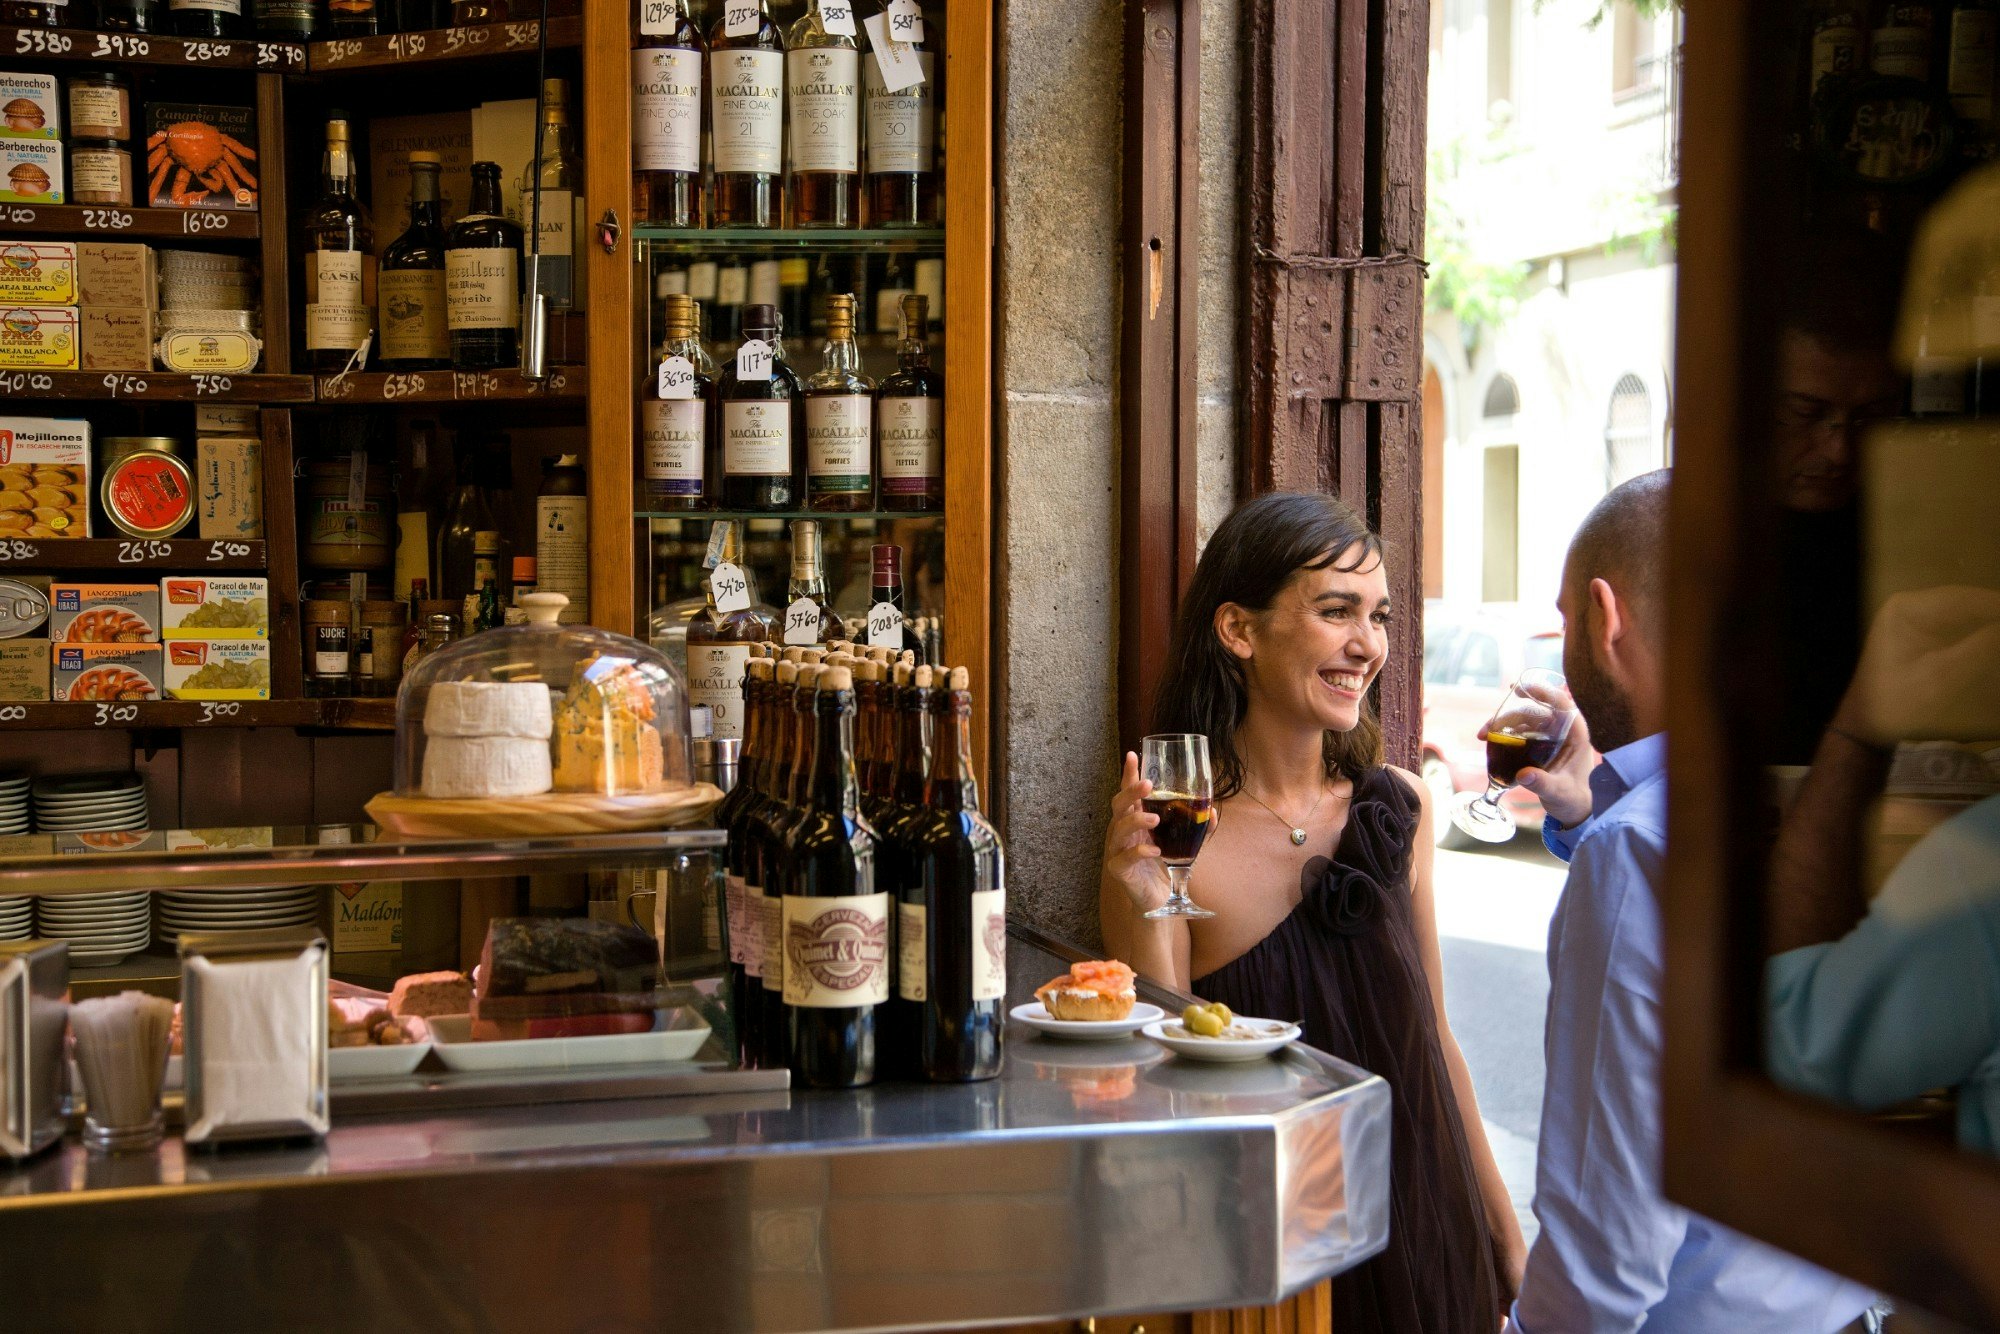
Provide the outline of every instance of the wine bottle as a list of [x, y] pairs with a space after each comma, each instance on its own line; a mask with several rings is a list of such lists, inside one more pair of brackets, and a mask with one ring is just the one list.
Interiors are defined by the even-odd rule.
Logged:
[[[898, 662], [892, 669], [886, 690], [893, 751], [885, 798], [878, 807], [878, 875], [885, 891], [900, 899], [911, 872], [912, 857], [907, 835], [912, 821], [924, 812], [924, 793], [930, 766], [932, 670]], [[925, 986], [920, 956], [914, 971], [903, 966], [911, 944], [904, 937], [899, 907], [896, 933], [897, 985], [895, 994], [878, 1019], [882, 1061], [896, 1077], [917, 1075], [919, 1013]], [[913, 938], [919, 949], [923, 941], [920, 934]]]
[[899, 906], [900, 973], [924, 979], [918, 988], [899, 978], [904, 998], [919, 1002], [918, 1055], [925, 1077], [936, 1082], [967, 1082], [997, 1077], [1002, 1065], [1002, 1012], [1006, 983], [1005, 851], [993, 826], [981, 815], [971, 753], [971, 699], [968, 670], [959, 666], [940, 676], [931, 706], [935, 740], [923, 811], [904, 825], [903, 837], [908, 853]]
[[377, 0], [327, 0], [329, 35], [335, 39], [365, 38], [375, 36], [381, 31]]
[[[776, 310], [767, 304], [746, 307], [744, 322], [745, 343], [731, 363], [723, 368], [718, 385], [724, 504], [732, 510], [780, 511], [793, 507], [795, 496], [794, 416], [802, 391], [798, 378], [785, 361]], [[759, 354], [752, 343], [761, 343], [768, 351], [768, 358]]]
[[561, 593], [569, 599], [559, 618], [564, 625], [589, 622], [588, 494], [585, 473], [578, 454], [564, 454], [543, 461], [544, 477], [537, 494], [535, 547], [538, 591]]
[[943, 379], [931, 368], [926, 333], [929, 303], [923, 295], [913, 294], [902, 297], [898, 371], [883, 380], [877, 395], [878, 472], [881, 510], [895, 512], [935, 511], [943, 507]]
[[[767, 1069], [789, 1065], [792, 1050], [790, 1021], [784, 994], [787, 961], [783, 928], [783, 899], [791, 869], [790, 835], [805, 811], [816, 730], [814, 708], [816, 682], [821, 669], [813, 650], [787, 649], [791, 660], [780, 665], [780, 697], [775, 706], [784, 716], [785, 753], [781, 763], [783, 787], [778, 791], [778, 804], [771, 813], [760, 872], [763, 878], [759, 938], [763, 948], [762, 963], [763, 1006], [759, 1020], [764, 1040], [760, 1058]], [[788, 689], [783, 670], [786, 665], [792, 668]], [[815, 661], [802, 660], [811, 653]]]
[[714, 366], [699, 338], [700, 310], [695, 300], [683, 293], [670, 293], [665, 299], [663, 360], [683, 359], [687, 369], [674, 364], [671, 378], [656, 370], [645, 385], [642, 407], [640, 463], [642, 505], [648, 512], [693, 511], [710, 507], [716, 498], [711, 490], [715, 385]]
[[788, 645], [827, 644], [839, 636], [842, 622], [831, 606], [823, 562], [821, 529], [817, 521], [799, 520], [792, 524], [792, 553], [783, 638]]
[[860, 353], [854, 338], [854, 297], [838, 293], [828, 299], [827, 339], [822, 352], [822, 366], [804, 384], [808, 507], [822, 512], [862, 512], [873, 505], [873, 382], [859, 373]]
[[722, 16], [713, 23], [709, 36], [709, 75], [713, 180], [710, 216], [712, 226], [770, 228], [781, 224], [784, 124], [783, 107], [786, 72], [783, 36], [769, 13], [768, 0], [724, 0]]
[[[853, 667], [857, 700], [856, 763], [863, 813], [880, 834], [889, 811], [885, 781], [893, 771], [893, 684], [884, 665], [873, 658], [863, 658]], [[884, 890], [894, 893], [895, 884], [884, 876]]]
[[376, 299], [372, 227], [367, 212], [356, 198], [349, 123], [343, 111], [331, 111], [326, 124], [321, 197], [306, 216], [303, 227], [306, 362], [313, 371], [338, 372], [348, 367], [371, 334]]
[[816, 733], [803, 812], [789, 835], [782, 922], [785, 939], [784, 998], [791, 1022], [791, 1070], [804, 1087], [845, 1088], [870, 1084], [876, 1076], [875, 1016], [889, 996], [889, 898], [875, 883], [875, 835], [861, 813], [853, 759], [854, 692], [851, 669], [834, 665], [818, 673], [813, 719]]
[[[716, 739], [741, 739], [743, 722], [742, 684], [751, 645], [778, 638], [777, 619], [766, 609], [752, 603], [727, 612], [718, 609], [718, 602], [730, 601], [728, 589], [719, 598], [713, 575], [707, 580], [707, 608], [687, 626], [689, 703], [710, 707]], [[742, 552], [739, 526], [733, 521], [721, 521], [722, 536], [714, 545], [718, 562], [741, 568]]]
[[167, 0], [169, 30], [175, 35], [198, 39], [233, 38], [243, 35], [244, 28], [242, 0]]
[[438, 535], [438, 550], [433, 568], [437, 578], [437, 596], [458, 603], [480, 591], [480, 572], [476, 536], [484, 531], [498, 535], [501, 529], [489, 500], [484, 484], [482, 450], [470, 436], [461, 433], [456, 462], [456, 486]]
[[1869, 40], [1869, 66], [1872, 73], [1882, 77], [1900, 77], [1928, 83], [1932, 70], [1936, 17], [1931, 0], [1885, 0]]
[[632, 140], [634, 209], [638, 220], [677, 228], [701, 226], [702, 73], [707, 57], [706, 44], [688, 0], [635, 0], [635, 34], [632, 54], [633, 114]]
[[806, 13], [793, 25], [788, 36], [786, 59], [790, 141], [790, 197], [793, 225], [800, 228], [851, 227], [858, 225], [860, 184], [860, 49], [852, 0], [808, 0]]
[[[252, 11], [257, 33], [261, 37], [299, 41], [310, 40], [319, 35], [317, 24], [316, 5], [310, 0], [256, 0]], [[132, 6], [135, 12], [141, 13], [152, 8], [150, 4]], [[131, 31], [145, 31], [142, 26], [120, 29]], [[100, 26], [106, 26], [101, 15]]]
[[[713, 821], [727, 832], [724, 903], [728, 938], [728, 967], [730, 1010], [736, 1021], [738, 1043], [747, 1065], [754, 1063], [757, 1043], [745, 1029], [745, 1020], [754, 1012], [749, 1003], [751, 929], [745, 917], [750, 834], [753, 820], [765, 801], [764, 773], [769, 756], [768, 708], [776, 664], [771, 659], [753, 654], [746, 663], [745, 703], [746, 719], [742, 738], [738, 781], [717, 807]], [[761, 1009], [761, 958], [758, 959], [757, 991]]]
[[935, 56], [919, 42], [912, 52], [922, 71], [922, 81], [891, 92], [876, 59], [866, 60], [863, 81], [866, 115], [867, 181], [870, 225], [882, 227], [917, 227], [937, 225], [939, 195], [935, 148]]
[[522, 229], [503, 215], [500, 197], [500, 167], [493, 162], [475, 162], [471, 167], [472, 188], [469, 212], [450, 228], [446, 243], [446, 310], [453, 368], [460, 370], [490, 370], [519, 365]]
[[402, 372], [444, 368], [450, 364], [451, 345], [446, 320], [445, 246], [440, 214], [441, 154], [419, 150], [409, 154], [410, 187], [408, 228], [383, 253], [378, 281], [381, 366]]
[[565, 81], [557, 77], [543, 80], [539, 134], [543, 159], [538, 179], [530, 179], [535, 167], [531, 156], [519, 181], [523, 222], [537, 228], [540, 243], [539, 286], [549, 310], [569, 310], [578, 307], [574, 242], [577, 230], [575, 214], [581, 175], [572, 143]]
[[1996, 47], [2000, 47], [2000, 6], [1993, 0], [1959, 0], [1952, 10], [1947, 71], [1947, 89], [1955, 111], [1977, 139], [1990, 135], [1995, 121], [1996, 73]]
[[886, 647], [899, 650], [904, 647], [907, 618], [902, 567], [902, 548], [893, 544], [874, 544], [871, 549], [871, 588], [867, 635], [870, 647]]

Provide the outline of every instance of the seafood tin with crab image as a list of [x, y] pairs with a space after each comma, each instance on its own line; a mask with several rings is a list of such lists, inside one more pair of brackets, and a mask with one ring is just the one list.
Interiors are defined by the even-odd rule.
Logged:
[[91, 534], [89, 516], [91, 427], [84, 420], [0, 416], [0, 539], [88, 538]]
[[155, 644], [56, 643], [53, 649], [51, 694], [54, 700], [105, 701], [145, 701], [161, 699], [164, 687], [162, 646]]
[[50, 637], [59, 643], [118, 644], [142, 644], [160, 640], [161, 602], [159, 584], [129, 585], [73, 583], [52, 583], [50, 590]]
[[249, 211], [257, 208], [259, 195], [255, 113], [252, 107], [202, 104], [154, 103], [147, 106], [147, 200], [153, 207], [206, 208]]

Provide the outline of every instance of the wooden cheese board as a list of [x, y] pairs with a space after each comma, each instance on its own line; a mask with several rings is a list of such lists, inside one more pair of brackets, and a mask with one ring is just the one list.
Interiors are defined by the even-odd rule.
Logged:
[[380, 793], [365, 806], [368, 817], [394, 835], [422, 838], [494, 838], [611, 833], [706, 827], [723, 794], [714, 784], [698, 783], [655, 792], [620, 795], [589, 793], [547, 793], [528, 797], [443, 799]]

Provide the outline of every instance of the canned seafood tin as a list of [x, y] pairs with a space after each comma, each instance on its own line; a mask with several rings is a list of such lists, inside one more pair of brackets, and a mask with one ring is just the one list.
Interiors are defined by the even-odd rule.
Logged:
[[49, 614], [49, 601], [46, 593], [18, 580], [0, 578], [0, 639], [17, 638], [31, 634], [46, 625]]

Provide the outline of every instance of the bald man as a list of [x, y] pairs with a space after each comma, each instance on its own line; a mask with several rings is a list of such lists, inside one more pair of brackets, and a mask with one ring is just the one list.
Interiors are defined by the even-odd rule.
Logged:
[[1661, 932], [1657, 894], [1664, 882], [1667, 795], [1663, 642], [1665, 542], [1669, 472], [1636, 478], [1610, 492], [1583, 522], [1567, 558], [1559, 603], [1565, 626], [1564, 670], [1580, 716], [1548, 770], [1524, 769], [1520, 782], [1538, 794], [1548, 812], [1544, 841], [1571, 869], [1551, 926], [1547, 955], [1551, 981], [1545, 1036], [1546, 1075], [1534, 1211], [1541, 1225], [1509, 1323], [1522, 1334], [1833, 1334], [1870, 1307], [1871, 1294], [1669, 1204], [1660, 1191]]

